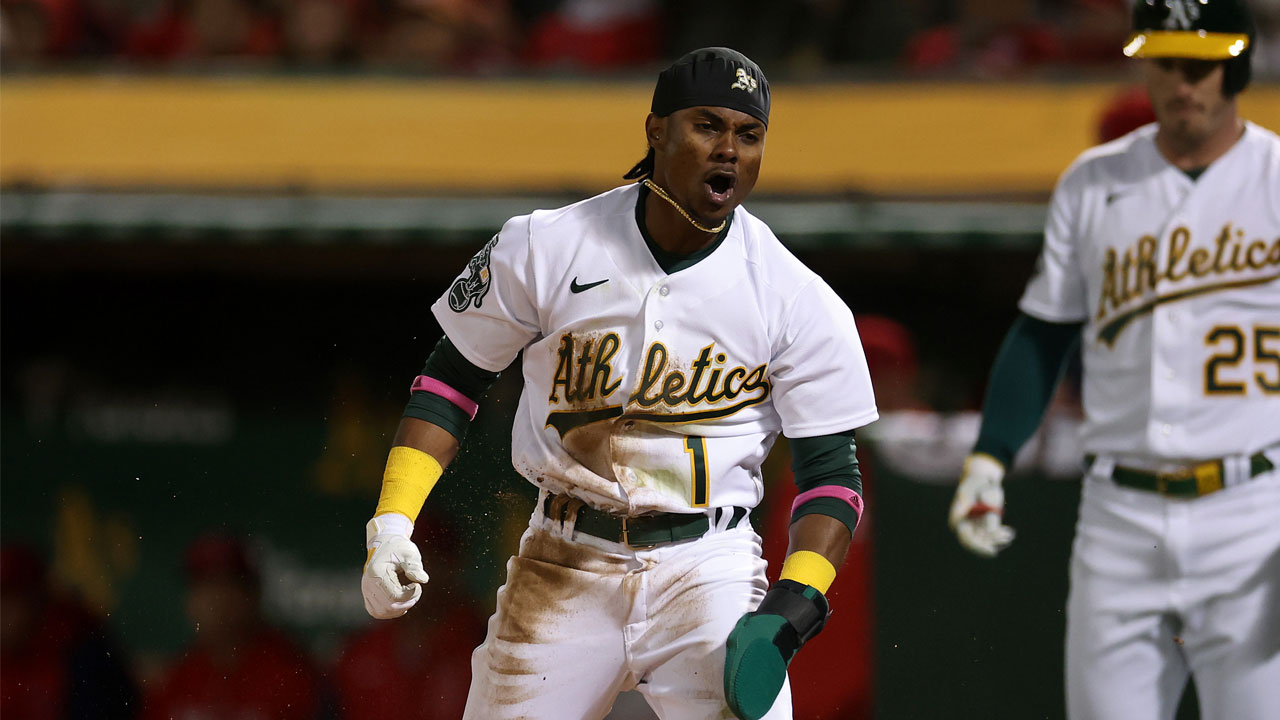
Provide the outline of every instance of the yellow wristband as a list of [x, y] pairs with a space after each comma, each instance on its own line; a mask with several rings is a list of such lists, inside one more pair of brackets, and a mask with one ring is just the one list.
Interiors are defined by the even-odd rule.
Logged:
[[443, 473], [443, 469], [439, 462], [430, 455], [417, 449], [396, 445], [390, 451], [384, 472], [379, 500], [374, 516], [389, 512], [400, 513], [415, 521], [426, 498]]
[[780, 579], [785, 579], [811, 586], [825, 595], [836, 576], [836, 570], [830, 561], [819, 553], [801, 550], [787, 556], [780, 574]]

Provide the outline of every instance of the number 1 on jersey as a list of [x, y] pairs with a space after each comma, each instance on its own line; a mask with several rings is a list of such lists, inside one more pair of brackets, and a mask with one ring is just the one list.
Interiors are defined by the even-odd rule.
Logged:
[[685, 445], [686, 452], [690, 454], [692, 483], [691, 496], [691, 503], [693, 507], [706, 507], [708, 503], [708, 473], [706, 455], [705, 439], [699, 436], [686, 436]]

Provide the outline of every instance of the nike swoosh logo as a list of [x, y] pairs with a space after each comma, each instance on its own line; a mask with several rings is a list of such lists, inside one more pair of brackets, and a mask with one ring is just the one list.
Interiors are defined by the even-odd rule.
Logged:
[[1105, 203], [1108, 207], [1117, 200], [1129, 194], [1134, 190], [1130, 187], [1126, 187], [1110, 193], [1109, 192], [1105, 199]]
[[580, 293], [605, 283], [608, 282], [608, 278], [601, 280], [585, 284], [579, 284], [576, 275], [571, 282], [570, 287], [570, 291], [575, 294]]

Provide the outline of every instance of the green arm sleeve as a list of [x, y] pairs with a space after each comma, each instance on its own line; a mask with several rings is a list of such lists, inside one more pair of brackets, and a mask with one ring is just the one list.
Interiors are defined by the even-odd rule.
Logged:
[[[500, 374], [476, 367], [463, 356], [446, 336], [442, 336], [426, 362], [421, 374], [443, 382], [477, 403]], [[402, 415], [430, 422], [446, 430], [461, 443], [471, 420], [468, 414], [447, 399], [426, 391], [414, 391]]]
[[1036, 430], [1053, 396], [1069, 355], [1079, 338], [1082, 323], [1052, 323], [1037, 319], [1023, 313], [1014, 321], [994, 361], [983, 406], [981, 429], [973, 451], [987, 454], [1009, 467], [1017, 452]]
[[[862, 494], [861, 474], [858, 465], [853, 429], [844, 432], [812, 437], [791, 439], [792, 467], [796, 483], [801, 493], [820, 486], [835, 485], [852, 489], [858, 496]], [[815, 498], [798, 507], [792, 517], [792, 521], [809, 514], [821, 514], [833, 517], [843, 522], [853, 534], [858, 521], [858, 514], [848, 503], [836, 498]]]

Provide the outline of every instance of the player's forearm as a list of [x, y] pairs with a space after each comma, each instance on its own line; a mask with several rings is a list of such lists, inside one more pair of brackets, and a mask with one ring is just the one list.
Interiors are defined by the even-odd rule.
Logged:
[[852, 536], [846, 524], [832, 516], [812, 514], [798, 518], [790, 525], [789, 536], [788, 557], [801, 550], [816, 553], [823, 556], [836, 570], [843, 564], [851, 542]]
[[973, 451], [990, 455], [1007, 467], [1023, 444], [1034, 434], [1052, 398], [1070, 353], [1079, 337], [1080, 323], [1049, 323], [1021, 313], [1011, 327], [993, 364], [983, 405], [982, 426]]
[[389, 513], [397, 513], [415, 521], [428, 495], [443, 474], [444, 470], [456, 455], [459, 444], [453, 434], [434, 424], [412, 417], [403, 417], [397, 430], [384, 472], [378, 504], [375, 511], [375, 517]]
[[458, 452], [460, 444], [454, 435], [439, 426], [429, 422], [412, 417], [402, 417], [393, 440], [393, 446], [411, 448], [432, 456], [443, 468], [447, 468]]
[[404, 417], [401, 421], [385, 466], [378, 503], [374, 514], [375, 518], [393, 513], [405, 516], [411, 522], [415, 521], [427, 497], [444, 473], [444, 469], [457, 453], [458, 442], [449, 432], [431, 423], [410, 417]]

